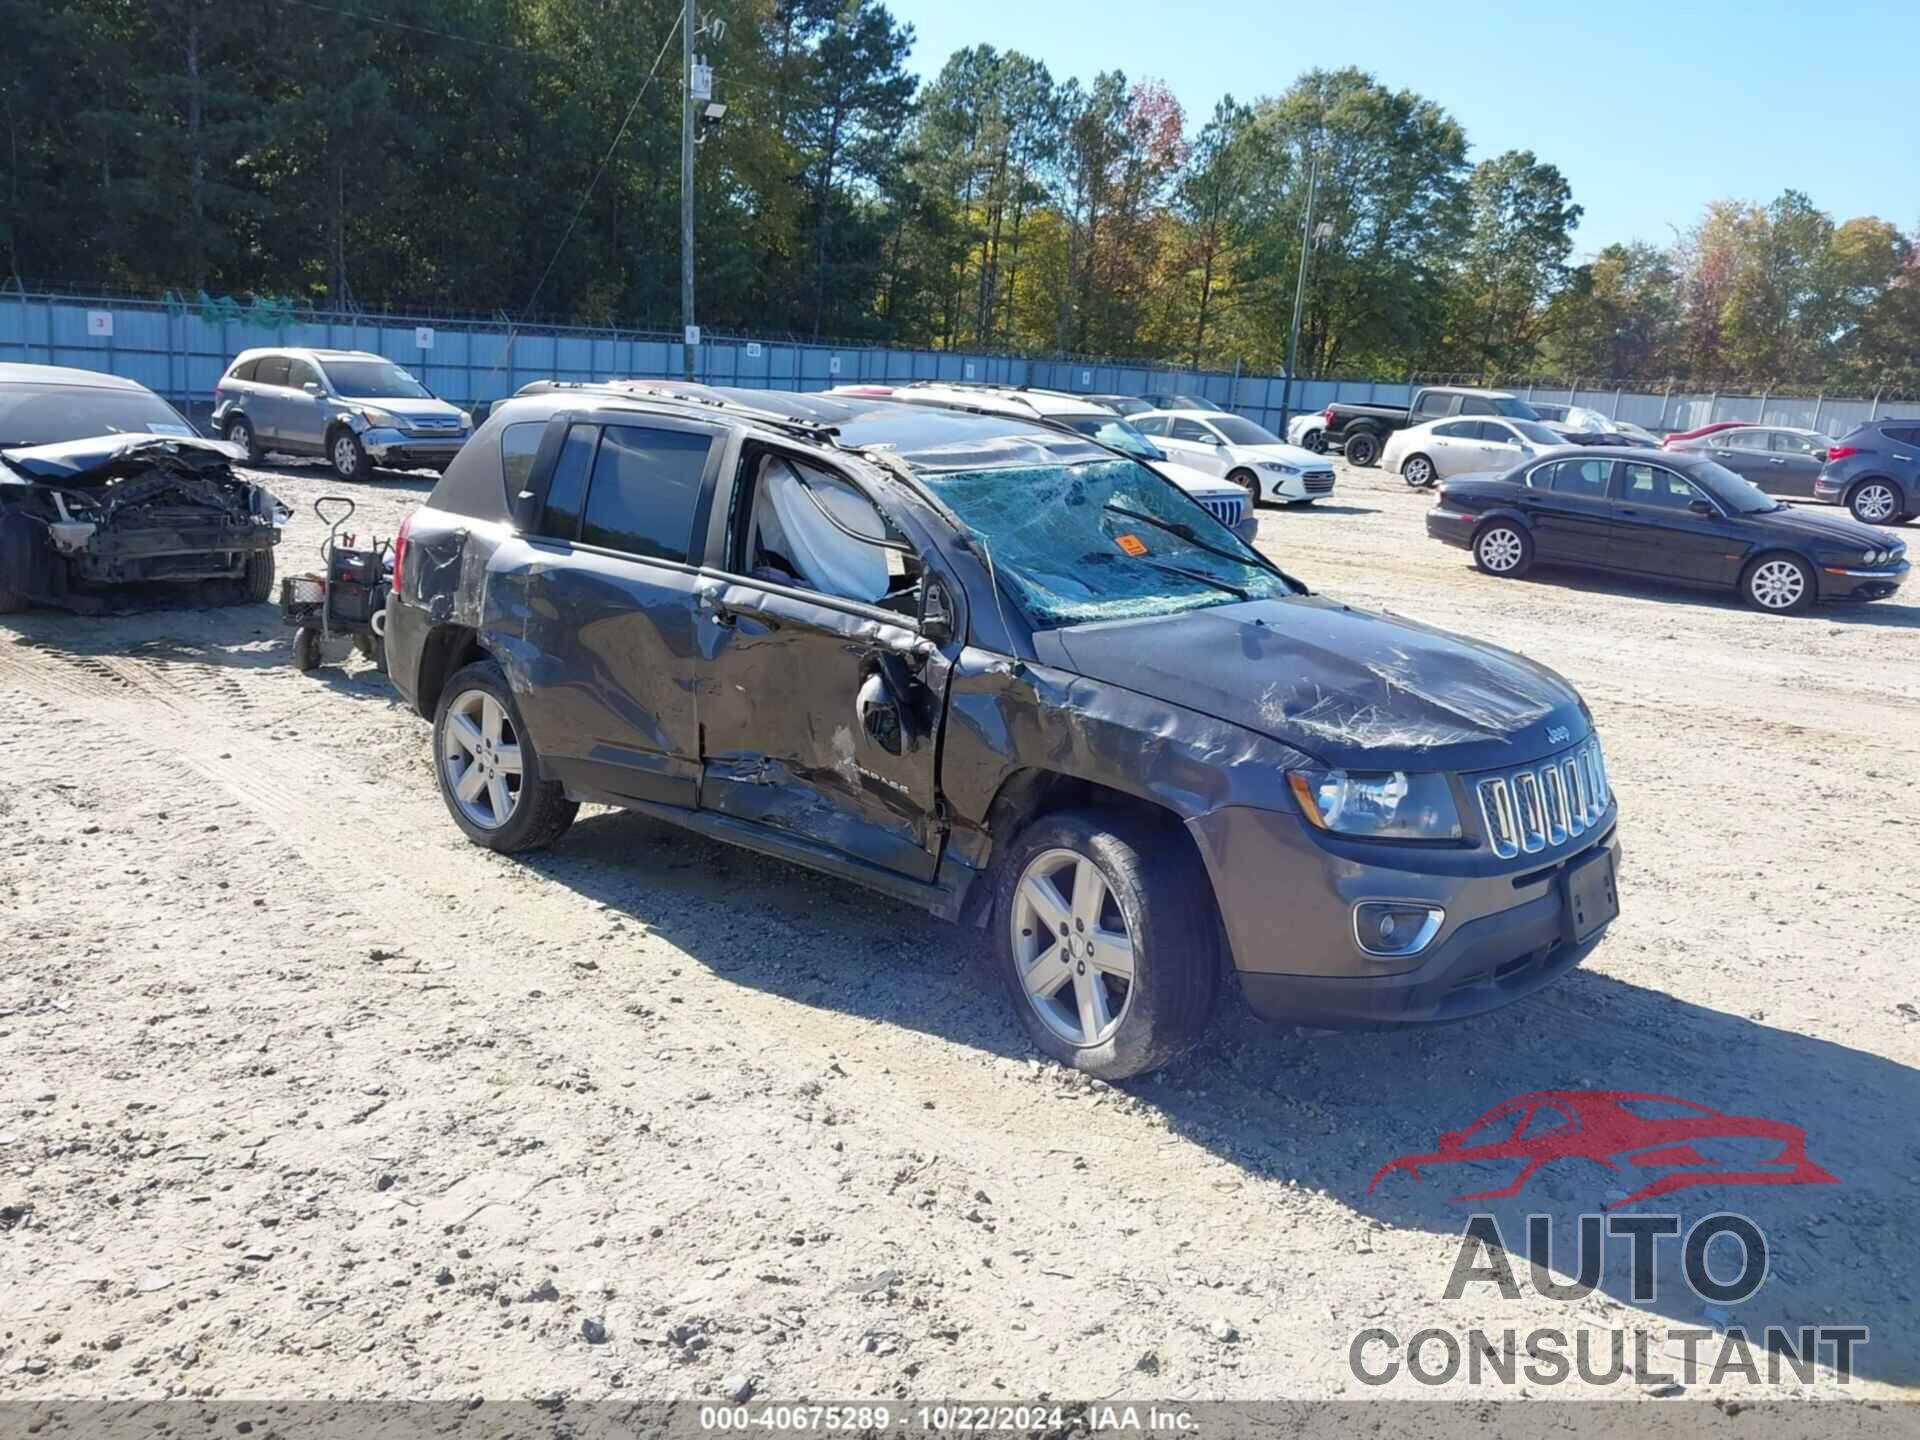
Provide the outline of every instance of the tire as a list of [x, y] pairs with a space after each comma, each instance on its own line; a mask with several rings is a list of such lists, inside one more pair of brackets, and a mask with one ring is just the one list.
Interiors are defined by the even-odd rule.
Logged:
[[[1205, 873], [1185, 840], [1134, 816], [1108, 811], [1076, 810], [1043, 814], [1013, 841], [998, 872], [993, 919], [996, 960], [1016, 1010], [1037, 1047], [1059, 1062], [1104, 1080], [1120, 1080], [1161, 1067], [1193, 1047], [1207, 1028], [1219, 989], [1221, 964], [1217, 921]], [[1064, 956], [1048, 922], [1045, 945], [1035, 932], [1044, 913], [1072, 923], [1065, 948], [1088, 947], [1077, 956]], [[1131, 979], [1098, 965], [1093, 934], [1105, 931], [1109, 939], [1098, 951], [1118, 963], [1117, 930]], [[1026, 981], [1032, 973], [1053, 984], [1052, 990], [1032, 994]], [[1076, 894], [1085, 913], [1074, 915]]]
[[1328, 444], [1324, 429], [1311, 430], [1303, 439], [1303, 447], [1315, 454], [1325, 454], [1328, 450]]
[[1793, 614], [1803, 611], [1813, 603], [1817, 592], [1816, 578], [1811, 568], [1799, 557], [1778, 552], [1757, 556], [1741, 577], [1741, 592], [1744, 599], [1755, 608], [1773, 614]]
[[251, 422], [245, 415], [231, 417], [225, 428], [225, 438], [231, 443], [241, 446], [244, 450], [247, 463], [258, 466], [264, 459], [264, 452], [260, 447], [258, 439]]
[[327, 456], [329, 464], [338, 478], [348, 482], [360, 482], [369, 478], [372, 468], [364, 448], [358, 438], [351, 430], [341, 427], [333, 432], [327, 441]]
[[276, 576], [276, 564], [275, 553], [271, 548], [254, 552], [248, 559], [242, 581], [244, 603], [265, 603], [273, 599]]
[[[433, 736], [435, 774], [445, 803], [456, 824], [475, 843], [504, 854], [539, 849], [555, 841], [572, 823], [579, 809], [558, 783], [544, 779], [537, 749], [523, 726], [514, 698], [497, 663], [488, 659], [465, 666], [447, 680], [435, 710]], [[477, 767], [483, 783], [473, 796], [463, 799], [459, 791], [466, 776]], [[509, 746], [517, 759], [518, 773], [511, 769]]]
[[1401, 465], [1401, 477], [1410, 488], [1421, 489], [1430, 488], [1436, 481], [1436, 472], [1432, 460], [1423, 454], [1416, 454], [1410, 457]]
[[1243, 468], [1231, 471], [1226, 478], [1228, 482], [1239, 486], [1247, 492], [1249, 508], [1257, 508], [1262, 500], [1259, 481], [1253, 471]]
[[1901, 510], [1901, 500], [1898, 489], [1892, 482], [1879, 479], [1868, 479], [1854, 486], [1847, 496], [1846, 504], [1854, 519], [1865, 524], [1882, 525], [1894, 523]]
[[1518, 578], [1525, 575], [1533, 563], [1534, 547], [1530, 534], [1518, 523], [1504, 520], [1496, 520], [1483, 525], [1474, 535], [1473, 552], [1476, 565], [1484, 572], [1503, 578]]
[[318, 667], [321, 659], [321, 633], [311, 626], [301, 626], [295, 630], [292, 649], [292, 659], [296, 670], [302, 673], [308, 673]]
[[1348, 437], [1344, 450], [1345, 459], [1353, 465], [1363, 468], [1371, 467], [1378, 459], [1381, 447], [1380, 438], [1370, 432], [1362, 431]]

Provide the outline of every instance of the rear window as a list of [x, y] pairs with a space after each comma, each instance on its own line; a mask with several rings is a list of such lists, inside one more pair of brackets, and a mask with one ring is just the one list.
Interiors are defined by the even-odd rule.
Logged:
[[711, 438], [703, 433], [635, 426], [606, 426], [592, 470], [580, 541], [644, 557], [681, 562], [687, 561], [694, 519]]

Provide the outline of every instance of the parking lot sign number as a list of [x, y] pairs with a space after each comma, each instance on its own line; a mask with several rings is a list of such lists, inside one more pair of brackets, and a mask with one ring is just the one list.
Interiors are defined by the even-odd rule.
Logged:
[[762, 346], [757, 342], [749, 342], [745, 348], [746, 357], [750, 359], [760, 359], [763, 353]]
[[429, 327], [416, 327], [415, 334], [416, 346], [422, 350], [430, 350], [434, 348], [435, 336], [434, 329]]
[[103, 310], [88, 310], [87, 315], [87, 333], [91, 336], [112, 337], [114, 333], [113, 315], [111, 311]]
[[830, 375], [840, 375], [842, 367], [841, 357], [836, 355], [830, 357], [828, 366]]
[[964, 378], [968, 381], [972, 381], [976, 379], [977, 368], [975, 364], [971, 362], [967, 362], [964, 367]]

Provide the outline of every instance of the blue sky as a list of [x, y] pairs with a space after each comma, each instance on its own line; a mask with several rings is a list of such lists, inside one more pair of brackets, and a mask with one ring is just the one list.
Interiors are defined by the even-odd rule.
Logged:
[[1764, 201], [1793, 186], [1840, 219], [1874, 213], [1909, 230], [1920, 224], [1920, 2], [1788, 4], [1773, 0], [1617, 0], [1610, 4], [1437, 4], [1432, 0], [1375, 0], [1353, 7], [1216, 0], [1203, 6], [1127, 0], [1074, 4], [1051, 0], [888, 0], [895, 14], [917, 28], [913, 67], [930, 78], [954, 49], [980, 42], [1037, 56], [1058, 78], [1115, 69], [1168, 82], [1196, 130], [1223, 93], [1244, 100], [1281, 91], [1304, 69], [1358, 64], [1394, 88], [1409, 87], [1444, 105], [1465, 125], [1475, 161], [1510, 148], [1529, 148], [1562, 170], [1586, 213], [1577, 237], [1578, 254], [1633, 237], [1664, 243], [1719, 196]]

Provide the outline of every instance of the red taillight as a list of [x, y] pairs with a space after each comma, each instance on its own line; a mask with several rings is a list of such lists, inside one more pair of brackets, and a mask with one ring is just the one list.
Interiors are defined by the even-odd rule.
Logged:
[[1333, 422], [1334, 418], [1334, 407], [1330, 404], [1327, 409], [1323, 412], [1322, 417], [1323, 423], [1330, 426]]
[[393, 573], [391, 588], [393, 594], [398, 595], [403, 594], [403, 567], [409, 532], [413, 517], [411, 511], [402, 521], [392, 543], [392, 559]]
[[1847, 445], [1837, 445], [1827, 449], [1826, 458], [1828, 462], [1844, 459], [1859, 453], [1858, 447]]

